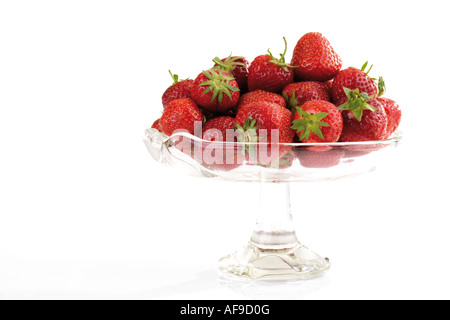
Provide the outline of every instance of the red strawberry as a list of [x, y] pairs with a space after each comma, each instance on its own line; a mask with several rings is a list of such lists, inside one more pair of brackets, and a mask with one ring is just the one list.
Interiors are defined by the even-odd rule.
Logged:
[[[204, 140], [213, 141], [228, 141], [227, 136], [230, 132], [230, 129], [234, 131], [235, 123], [235, 119], [231, 117], [225, 116], [222, 116], [215, 118], [208, 121], [203, 125], [202, 136]], [[234, 142], [234, 137], [229, 140]]]
[[291, 65], [296, 67], [294, 70], [297, 80], [302, 81], [310, 80], [315, 81], [326, 81], [332, 79], [338, 73], [342, 66], [342, 61], [331, 46], [329, 41], [320, 33], [316, 32], [312, 32], [304, 35], [297, 43], [294, 49]]
[[363, 150], [365, 149], [364, 147], [366, 146], [355, 146], [353, 147], [348, 147], [344, 152], [343, 158], [346, 159], [351, 159], [364, 156], [371, 153], [371, 150]]
[[293, 108], [300, 106], [304, 104], [309, 101], [318, 100], [330, 101], [331, 100], [329, 92], [325, 83], [313, 81], [306, 81], [304, 82], [298, 82], [290, 84], [284, 88], [282, 94], [288, 103], [291, 110], [295, 111]]
[[330, 97], [332, 97], [332, 88], [333, 80], [329, 80], [322, 83], [326, 86], [326, 87], [329, 93]]
[[388, 138], [395, 132], [399, 125], [401, 118], [401, 110], [398, 104], [394, 101], [390, 99], [382, 97], [377, 98], [377, 99], [383, 106], [385, 110], [387, 116], [388, 122], [387, 127], [386, 134], [385, 138], [387, 139]]
[[191, 96], [191, 92], [193, 85], [194, 81], [189, 79], [178, 81], [178, 75], [173, 75], [170, 70], [169, 72], [174, 82], [163, 94], [162, 99], [162, 103], [164, 108], [172, 101], [176, 99], [184, 98], [188, 98]]
[[344, 88], [347, 96], [341, 99], [338, 103], [339, 107], [338, 108], [341, 112], [343, 120], [343, 130], [340, 139], [342, 142], [365, 141], [381, 140], [386, 137], [386, 133], [388, 121], [383, 105], [375, 98], [369, 97], [367, 93], [360, 93], [358, 89], [352, 90]]
[[196, 122], [203, 122], [203, 116], [200, 110], [196, 104], [192, 99], [188, 98], [183, 98], [174, 100], [165, 108], [160, 120], [160, 125], [162, 132], [169, 136], [176, 130], [183, 129], [194, 135], [194, 131]]
[[297, 134], [302, 142], [307, 143], [334, 142], [338, 141], [343, 129], [343, 120], [340, 112], [335, 105], [327, 101], [319, 100], [309, 101], [297, 108], [291, 128], [297, 131]]
[[[290, 145], [280, 144], [291, 142], [295, 133], [289, 128], [288, 124], [293, 115], [287, 109], [283, 109], [291, 114], [279, 114], [282, 108], [274, 103], [270, 108], [270, 103], [262, 103], [268, 105], [258, 107], [255, 102], [255, 109], [259, 109], [252, 112], [244, 109], [253, 109], [252, 104], [245, 106], [242, 110], [241, 116], [244, 117], [250, 113], [251, 114], [242, 126], [236, 124], [237, 140], [243, 142], [251, 142], [251, 144], [246, 144], [241, 148], [241, 152], [244, 151], [245, 157], [248, 165], [256, 164], [264, 166], [277, 167], [281, 165], [281, 159], [290, 149]], [[268, 110], [272, 108], [277, 110]], [[253, 120], [252, 116], [256, 117]]]
[[306, 168], [327, 168], [331, 167], [336, 166], [340, 163], [340, 159], [344, 156], [344, 150], [341, 148], [328, 148], [324, 150], [313, 149], [309, 148], [300, 147], [295, 150], [301, 165]]
[[272, 167], [275, 167], [279, 169], [286, 169], [292, 166], [296, 157], [290, 148], [286, 148], [286, 151], [288, 152], [283, 152], [282, 155], [278, 161], [274, 164], [272, 164]]
[[[292, 119], [292, 113], [276, 104], [265, 102], [256, 102], [245, 106], [238, 112], [236, 126], [237, 140], [240, 142], [251, 142], [241, 147], [241, 153], [245, 154], [245, 159], [248, 165], [256, 164], [263, 166], [278, 167], [282, 166], [282, 159], [284, 155], [288, 153], [291, 147], [280, 143], [291, 143], [295, 133], [288, 127]], [[247, 120], [242, 120], [247, 116]]]
[[209, 111], [216, 112], [225, 112], [237, 105], [240, 96], [238, 84], [235, 79], [225, 72], [219, 70], [213, 69], [201, 72], [195, 80], [191, 95], [198, 105]]
[[234, 128], [235, 128], [235, 119], [231, 117], [222, 116], [210, 120], [205, 123], [203, 127], [203, 131], [202, 135], [204, 140], [211, 141], [211, 142], [202, 142], [202, 165], [210, 169], [225, 171], [231, 170], [241, 165], [244, 161], [244, 157], [239, 147], [233, 144], [220, 143], [223, 141], [232, 142], [237, 141]]
[[365, 73], [365, 69], [367, 65], [367, 61], [361, 69], [352, 68], [348, 68], [340, 71], [336, 76], [333, 81], [332, 90], [332, 98], [333, 102], [337, 102], [346, 96], [343, 87], [348, 88], [352, 90], [357, 89], [362, 93], [367, 93], [369, 96], [374, 95], [376, 96], [378, 92], [377, 89], [377, 85], [373, 79], [368, 76], [369, 71]]
[[212, 60], [215, 64], [214, 69], [218, 69], [223, 71], [230, 75], [232, 75], [236, 80], [238, 84], [241, 94], [247, 92], [248, 69], [249, 63], [244, 57], [238, 56], [231, 56], [231, 54], [228, 58], [220, 59], [217, 57]]
[[237, 114], [236, 118], [237, 136], [238, 141], [257, 143], [245, 146], [246, 159], [250, 165], [256, 163], [260, 165], [267, 166], [277, 166], [280, 162], [280, 158], [289, 151], [290, 146], [280, 145], [277, 143], [291, 143], [295, 133], [290, 127], [293, 115], [289, 110], [277, 104], [268, 102], [261, 101], [248, 104], [242, 107]]
[[245, 159], [244, 155], [242, 153], [242, 149], [238, 145], [234, 144], [229, 144], [222, 142], [215, 141], [213, 142], [204, 142], [202, 145], [202, 156], [201, 161], [196, 160], [202, 164], [205, 167], [209, 169], [223, 171], [229, 171], [238, 167], [244, 163]]
[[[268, 102], [261, 101], [248, 104], [242, 107], [236, 115], [236, 122], [242, 129], [252, 129], [256, 130], [256, 135], [261, 139], [257, 141], [264, 141], [276, 143], [291, 143], [295, 134], [295, 133], [291, 128], [290, 129], [293, 115], [288, 109], [284, 108], [277, 104]], [[271, 141], [271, 133], [278, 134], [279, 141]], [[249, 128], [245, 128], [246, 123], [250, 124]], [[278, 130], [273, 132], [272, 130]]]
[[292, 83], [294, 79], [294, 73], [291, 66], [285, 62], [285, 56], [287, 49], [287, 43], [285, 38], [283, 38], [285, 43], [285, 50], [280, 59], [276, 59], [268, 49], [269, 55], [261, 55], [256, 57], [251, 64], [249, 68], [248, 83], [248, 88], [250, 92], [259, 89], [272, 92], [279, 93], [290, 83]]
[[[343, 158], [350, 159], [350, 162], [352, 161], [351, 159], [361, 157], [366, 155], [384, 148], [388, 146], [388, 144], [378, 143], [380, 144], [374, 144], [370, 143], [372, 144], [355, 145], [351, 146], [346, 146]], [[348, 159], [347, 162], [349, 162]]]
[[159, 119], [155, 120], [151, 127], [152, 128], [156, 129], [161, 132], [162, 131], [160, 125], [160, 117]]
[[278, 104], [284, 108], [286, 107], [286, 100], [281, 96], [275, 93], [267, 91], [261, 90], [256, 90], [247, 93], [241, 96], [241, 97], [238, 104], [237, 111], [238, 111], [245, 105], [250, 103], [264, 101]]

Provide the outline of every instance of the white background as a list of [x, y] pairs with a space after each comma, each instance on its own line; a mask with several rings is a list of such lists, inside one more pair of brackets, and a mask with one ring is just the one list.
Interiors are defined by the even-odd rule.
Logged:
[[[448, 143], [449, 100], [448, 95], [448, 9], [445, 1], [380, 1], [376, 3], [356, 1], [221, 1], [0, 1], [0, 299], [390, 299], [448, 299], [450, 282], [450, 233]], [[143, 131], [161, 114], [161, 94], [171, 83], [169, 69], [185, 78], [195, 78], [200, 71], [210, 67], [212, 58], [230, 54], [245, 55], [250, 61], [270, 48], [275, 55], [283, 50], [283, 35], [288, 39], [288, 62], [296, 42], [305, 32], [321, 31], [330, 41], [343, 60], [344, 67], [362, 65], [366, 60], [375, 65], [371, 74], [384, 76], [388, 86], [387, 96], [398, 101], [403, 111], [402, 129], [404, 138], [396, 156], [389, 165], [369, 175], [338, 182], [293, 186], [294, 196], [301, 199], [294, 208], [294, 219], [301, 242], [332, 260], [332, 269], [323, 278], [293, 283], [231, 282], [218, 276], [216, 260], [247, 243], [256, 215], [258, 185], [234, 184], [175, 175], [171, 170], [153, 161], [142, 142]]]

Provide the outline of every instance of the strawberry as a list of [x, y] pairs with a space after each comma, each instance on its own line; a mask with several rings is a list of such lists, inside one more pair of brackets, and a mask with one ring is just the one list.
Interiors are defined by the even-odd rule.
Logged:
[[250, 92], [259, 89], [276, 93], [280, 93], [288, 84], [293, 82], [294, 78], [294, 74], [293, 67], [285, 62], [285, 56], [287, 49], [287, 43], [284, 37], [285, 47], [284, 53], [280, 55], [280, 59], [276, 59], [268, 49], [268, 55], [261, 55], [256, 57], [252, 62], [249, 68], [248, 81], [248, 88]]
[[353, 147], [347, 147], [342, 158], [346, 159], [350, 159], [359, 157], [364, 156], [371, 153], [371, 150], [364, 150], [366, 146], [355, 146]]
[[[248, 131], [252, 129], [256, 130], [256, 134], [260, 141], [278, 143], [291, 143], [295, 134], [295, 133], [291, 128], [290, 129], [293, 115], [288, 109], [284, 108], [277, 104], [263, 101], [248, 104], [242, 107], [236, 115], [236, 122], [240, 127], [237, 129], [244, 129], [244, 131]], [[278, 134], [278, 141], [271, 141], [272, 133], [275, 135]], [[261, 130], [266, 130], [265, 132]]]
[[225, 72], [217, 69], [213, 69], [201, 72], [195, 80], [191, 95], [198, 105], [209, 111], [216, 112], [225, 112], [231, 109], [237, 105], [240, 96], [238, 84], [235, 79]]
[[151, 127], [152, 128], [156, 129], [161, 132], [162, 130], [160, 126], [160, 118], [156, 120], [155, 120]]
[[238, 145], [234, 144], [228, 144], [224, 142], [213, 141], [202, 143], [202, 158], [200, 162], [199, 159], [195, 159], [205, 167], [209, 169], [223, 171], [229, 171], [236, 168], [240, 166], [244, 163], [245, 159], [241, 149]]
[[231, 117], [221, 116], [207, 121], [204, 125], [202, 135], [203, 139], [209, 142], [202, 142], [202, 165], [210, 169], [224, 171], [228, 171], [238, 167], [244, 162], [244, 156], [240, 147], [234, 144], [223, 143], [223, 141], [232, 142], [237, 141], [234, 128], [235, 128], [235, 119]]
[[329, 91], [325, 83], [314, 81], [306, 81], [304, 82], [298, 82], [290, 84], [284, 88], [282, 94], [286, 101], [288, 101], [289, 107], [295, 112], [294, 108], [302, 105], [309, 101], [318, 100], [331, 101]]
[[341, 112], [343, 120], [343, 130], [340, 139], [343, 142], [380, 140], [385, 139], [387, 130], [388, 119], [385, 112], [383, 105], [376, 99], [364, 92], [359, 92], [359, 89], [352, 90], [343, 87], [347, 97], [343, 97], [337, 104], [338, 108]]
[[238, 111], [245, 105], [250, 103], [262, 101], [274, 103], [278, 104], [284, 108], [286, 107], [286, 100], [281, 96], [275, 93], [267, 91], [261, 90], [257, 90], [249, 92], [241, 96], [238, 104], [237, 111]]
[[203, 116], [200, 110], [196, 104], [192, 99], [188, 98], [183, 98], [174, 100], [167, 105], [160, 119], [160, 125], [162, 132], [169, 136], [171, 136], [175, 130], [185, 130], [194, 135], [195, 122], [203, 122]]
[[290, 150], [290, 146], [280, 145], [277, 143], [291, 143], [295, 133], [290, 127], [293, 115], [289, 110], [277, 104], [268, 102], [261, 101], [247, 104], [240, 109], [236, 116], [236, 129], [238, 141], [245, 142], [251, 142], [254, 144], [245, 145], [244, 149], [246, 158], [249, 164], [254, 164], [255, 162], [259, 165], [275, 167], [280, 166], [280, 158]]
[[336, 106], [328, 101], [318, 100], [308, 101], [300, 107], [297, 107], [292, 124], [292, 129], [296, 130], [297, 134], [302, 142], [307, 143], [334, 142], [338, 141], [343, 129], [343, 120], [340, 112]]
[[320, 33], [316, 32], [312, 32], [306, 34], [299, 39], [294, 49], [291, 65], [296, 67], [294, 70], [297, 81], [305, 81], [309, 80], [314, 81], [326, 81], [334, 78], [341, 68], [342, 66], [342, 60], [336, 53], [330, 44], [330, 42]]
[[351, 159], [364, 156], [384, 148], [388, 146], [387, 144], [380, 143], [378, 144], [367, 144], [359, 145], [347, 146], [344, 153], [343, 158], [347, 159]]
[[353, 90], [358, 89], [360, 93], [365, 93], [370, 96], [378, 94], [377, 85], [374, 80], [367, 75], [372, 67], [366, 72], [365, 72], [368, 62], [366, 62], [361, 69], [357, 69], [352, 67], [342, 70], [337, 74], [333, 81], [332, 90], [332, 100], [336, 102], [347, 96], [344, 90], [344, 87]]
[[212, 61], [216, 64], [212, 69], [218, 69], [223, 71], [230, 75], [232, 75], [236, 80], [238, 84], [241, 94], [247, 92], [247, 88], [248, 72], [249, 63], [244, 57], [238, 56], [230, 56], [223, 59], [216, 57]]
[[324, 150], [320, 150], [309, 148], [300, 147], [295, 150], [296, 155], [299, 160], [301, 165], [306, 168], [327, 168], [336, 166], [340, 163], [340, 159], [344, 156], [344, 150], [341, 148], [328, 148]]
[[189, 98], [190, 96], [194, 81], [189, 79], [178, 81], [178, 75], [173, 75], [169, 69], [169, 72], [173, 80], [173, 84], [168, 88], [166, 90], [163, 94], [162, 99], [162, 103], [164, 108], [172, 101], [176, 99], [185, 98]]
[[257, 102], [244, 106], [238, 113], [236, 119], [236, 130], [238, 142], [242, 142], [247, 143], [241, 147], [241, 152], [245, 157], [248, 165], [257, 164], [263, 166], [278, 167], [283, 166], [282, 161], [283, 157], [290, 151], [291, 147], [280, 143], [291, 143], [295, 134], [289, 127], [292, 119], [292, 113], [288, 110], [276, 104], [265, 102]]
[[380, 97], [376, 98], [383, 106], [385, 110], [388, 121], [387, 127], [386, 134], [385, 138], [387, 139], [388, 138], [395, 132], [399, 125], [401, 118], [401, 110], [398, 104], [394, 101], [388, 98]]
[[286, 169], [292, 166], [296, 157], [290, 148], [282, 148], [282, 150], [284, 149], [287, 151], [285, 152], [283, 151], [279, 159], [275, 164], [275, 166], [272, 162], [271, 166], [279, 169]]
[[332, 97], [332, 88], [333, 80], [329, 80], [322, 83], [326, 86], [326, 87], [329, 93], [330, 97]]
[[[231, 117], [225, 116], [222, 116], [215, 118], [208, 121], [203, 125], [202, 136], [204, 140], [213, 141], [228, 141], [227, 135], [230, 131], [228, 130], [234, 130], [235, 124], [235, 119]], [[231, 141], [235, 140], [233, 136]]]

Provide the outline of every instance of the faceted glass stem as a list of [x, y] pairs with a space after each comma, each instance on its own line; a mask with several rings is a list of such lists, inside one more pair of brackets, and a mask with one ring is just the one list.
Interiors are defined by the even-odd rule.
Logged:
[[260, 207], [255, 228], [248, 244], [242, 249], [223, 258], [219, 262], [219, 269], [226, 274], [244, 278], [257, 279], [261, 278], [268, 279], [307, 279], [322, 274], [329, 269], [330, 264], [327, 258], [323, 258], [299, 243], [295, 231], [295, 226], [292, 219], [290, 200], [290, 188], [288, 183], [261, 182]]

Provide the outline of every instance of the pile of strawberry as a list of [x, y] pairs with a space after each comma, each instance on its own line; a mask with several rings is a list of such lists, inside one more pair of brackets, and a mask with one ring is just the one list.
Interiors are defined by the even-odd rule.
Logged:
[[[367, 141], [388, 139], [398, 127], [401, 116], [401, 111], [397, 103], [390, 99], [381, 97], [385, 91], [384, 81], [380, 76], [379, 80], [369, 77], [366, 62], [360, 70], [353, 67], [342, 69], [342, 61], [325, 37], [320, 33], [306, 33], [297, 43], [290, 63], [286, 63], [285, 58], [287, 44], [284, 38], [285, 50], [277, 60], [268, 49], [268, 54], [258, 56], [250, 63], [242, 56], [230, 56], [223, 59], [215, 58], [211, 69], [203, 71], [193, 80], [178, 80], [178, 76], [171, 73], [174, 83], [163, 93], [162, 100], [164, 110], [161, 118], [155, 121], [152, 127], [169, 136], [176, 130], [185, 130], [194, 135], [195, 122], [203, 122], [201, 138], [211, 141], [227, 141], [227, 131], [234, 130], [237, 134], [228, 139], [243, 141], [271, 141], [271, 130], [277, 130], [277, 142], [283, 143], [300, 142], [306, 143]], [[257, 137], [251, 136], [248, 132], [256, 133]], [[260, 134], [264, 128], [265, 135]]]

